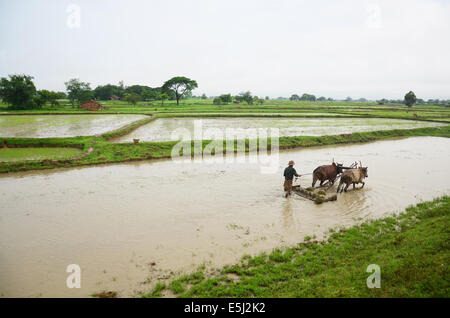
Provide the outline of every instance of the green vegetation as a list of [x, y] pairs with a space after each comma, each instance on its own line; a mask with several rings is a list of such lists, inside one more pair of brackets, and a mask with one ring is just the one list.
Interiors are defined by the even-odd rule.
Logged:
[[65, 83], [67, 94], [73, 108], [76, 105], [80, 106], [79, 105], [87, 101], [92, 98], [93, 98], [93, 93], [90, 87], [89, 83], [82, 82], [78, 79], [72, 79]]
[[176, 101], [178, 106], [181, 98], [183, 98], [186, 94], [190, 93], [193, 89], [197, 88], [198, 86], [197, 82], [188, 78], [180, 76], [181, 77], [174, 77], [170, 79], [163, 84], [162, 89], [166, 91], [172, 91], [175, 95]]
[[74, 148], [59, 148], [53, 147], [55, 148], [8, 148], [0, 149], [0, 162], [25, 161], [32, 160], [36, 160], [63, 159], [72, 158], [81, 155], [81, 150]]
[[125, 96], [124, 100], [133, 105], [137, 105], [135, 104], [140, 100], [140, 96], [134, 93], [132, 93], [125, 95]]
[[[169, 282], [167, 286], [161, 283], [143, 297], [160, 297], [166, 288], [179, 297], [448, 297], [450, 289], [450, 278], [448, 266], [450, 259], [450, 197], [446, 196], [429, 202], [425, 202], [406, 209], [403, 213], [376, 220], [371, 220], [350, 228], [330, 231], [329, 239], [321, 242], [309, 241], [311, 237], [305, 237], [306, 242], [287, 248], [277, 248], [269, 254], [263, 253], [254, 257], [244, 256], [239, 264], [224, 267], [210, 275], [204, 267], [190, 274], [184, 275]], [[367, 288], [366, 281], [370, 274], [365, 271], [370, 264], [378, 264], [381, 270], [381, 288]]]
[[417, 99], [415, 93], [411, 91], [410, 91], [404, 96], [405, 104], [409, 107], [411, 107], [416, 103]]
[[25, 75], [9, 75], [9, 79], [4, 77], [0, 79], [0, 96], [5, 103], [12, 109], [32, 109], [41, 108], [43, 104], [42, 101], [41, 96], [39, 95], [33, 82], [33, 77]]

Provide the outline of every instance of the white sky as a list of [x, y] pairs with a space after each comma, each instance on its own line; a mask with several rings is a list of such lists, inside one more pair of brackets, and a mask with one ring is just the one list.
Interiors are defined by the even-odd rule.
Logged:
[[[254, 95], [275, 97], [306, 93], [335, 98], [402, 98], [407, 91], [414, 90], [418, 98], [439, 98], [450, 99], [450, 0], [321, 0], [317, 1], [271, 0], [150, 0], [146, 1], [82, 0], [0, 0], [0, 77], [15, 73], [32, 74], [39, 89], [64, 90], [64, 82], [71, 78], [78, 78], [91, 83], [92, 88], [100, 84], [116, 84], [123, 79], [125, 85], [141, 84], [156, 87], [172, 76], [186, 76], [198, 81], [199, 87], [193, 94], [215, 95], [250, 90]], [[80, 24], [77, 28], [76, 8], [80, 9]]]

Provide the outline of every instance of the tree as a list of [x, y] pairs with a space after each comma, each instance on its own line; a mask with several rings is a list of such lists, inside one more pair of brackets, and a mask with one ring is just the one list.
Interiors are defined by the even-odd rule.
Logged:
[[411, 107], [416, 103], [417, 99], [415, 93], [411, 91], [410, 91], [405, 95], [404, 100], [405, 104], [409, 107]]
[[348, 96], [345, 100], [347, 102], [352, 102], [353, 101], [352, 98]]
[[201, 99], [206, 100], [204, 99], [208, 99], [207, 98], [206, 94], [202, 94], [201, 97]]
[[292, 101], [300, 101], [300, 96], [296, 94], [293, 94], [289, 99]]
[[232, 102], [232, 98], [231, 94], [223, 94], [218, 97], [223, 104], [227, 104]]
[[242, 92], [238, 94], [240, 95], [235, 96], [235, 100], [239, 101], [240, 102], [244, 101], [245, 102], [250, 105], [251, 104], [253, 104], [253, 99], [252, 95], [250, 91], [245, 91], [247, 92]]
[[301, 100], [306, 101], [304, 100], [309, 101], [316, 101], [316, 97], [314, 95], [310, 94], [304, 93], [301, 98]]
[[33, 82], [33, 77], [26, 75], [9, 75], [9, 80], [4, 77], [0, 79], [0, 96], [4, 102], [10, 105], [10, 108], [15, 109], [26, 109], [41, 108], [42, 106], [41, 96], [37, 93], [35, 86]]
[[177, 102], [177, 105], [179, 105], [179, 100], [187, 93], [198, 87], [197, 82], [188, 78], [184, 77], [174, 77], [164, 83], [163, 88], [165, 90], [171, 91], [175, 93], [175, 97]]
[[161, 100], [161, 106], [163, 106], [163, 103], [165, 99], [166, 101], [169, 97], [168, 94], [164, 93], [161, 93], [158, 95], [158, 99]]
[[94, 90], [94, 97], [99, 100], [110, 100], [113, 95], [115, 95], [119, 96], [119, 87], [115, 85], [109, 84], [102, 86], [97, 86]]
[[257, 105], [262, 105], [264, 103], [264, 99], [257, 97], [259, 96], [254, 96], [253, 99], [254, 103], [259, 104]]
[[59, 105], [58, 100], [60, 97], [61, 96], [60, 93], [47, 90], [41, 90], [37, 92], [40, 95], [42, 104], [49, 103], [52, 105], [50, 106], [57, 106]]
[[133, 105], [137, 105], [136, 104], [141, 98], [138, 94], [134, 93], [130, 93], [126, 95], [125, 96], [125, 101], [126, 101]]
[[75, 105], [75, 101], [76, 101], [78, 105], [87, 101], [93, 97], [93, 93], [90, 87], [89, 83], [82, 82], [78, 79], [72, 79], [65, 83], [68, 97], [73, 107]]

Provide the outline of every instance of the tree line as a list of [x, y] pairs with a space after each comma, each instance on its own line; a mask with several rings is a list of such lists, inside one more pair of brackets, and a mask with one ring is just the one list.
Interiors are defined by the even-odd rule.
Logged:
[[134, 85], [125, 87], [121, 81], [118, 85], [109, 84], [97, 86], [95, 89], [91, 89], [90, 83], [80, 81], [79, 79], [71, 79], [65, 83], [66, 88], [66, 92], [57, 92], [46, 90], [37, 90], [33, 81], [34, 77], [24, 74], [15, 74], [0, 79], [0, 97], [5, 103], [9, 104], [11, 109], [40, 109], [47, 103], [53, 106], [59, 106], [59, 99], [68, 98], [73, 107], [78, 106], [92, 99], [102, 100], [121, 99], [135, 105], [138, 101], [161, 100], [163, 104], [166, 99], [176, 100], [178, 105], [180, 100], [191, 96], [192, 90], [198, 87], [197, 82], [186, 77], [179, 76], [171, 78], [160, 87], [153, 88], [148, 86], [140, 85]]
[[[0, 79], [0, 97], [5, 103], [9, 104], [11, 109], [40, 109], [46, 104], [58, 107], [60, 99], [68, 98], [73, 107], [78, 106], [91, 99], [102, 100], [113, 100], [118, 99], [126, 101], [134, 105], [140, 101], [160, 100], [162, 104], [167, 100], [176, 100], [179, 106], [179, 100], [192, 97], [192, 90], [198, 87], [197, 81], [181, 76], [174, 77], [168, 80], [160, 87], [151, 87], [143, 85], [136, 85], [126, 86], [120, 81], [118, 85], [108, 84], [98, 86], [92, 90], [89, 83], [83, 82], [78, 79], [71, 79], [65, 83], [66, 92], [57, 92], [46, 90], [37, 90], [34, 84], [32, 76], [27, 75], [15, 74]], [[262, 98], [255, 96], [249, 91], [244, 91], [235, 96], [228, 94], [223, 94], [212, 99], [215, 105], [225, 105], [233, 102], [262, 105], [269, 97]], [[402, 100], [391, 100], [383, 99], [376, 101], [380, 106], [389, 103], [401, 103], [411, 107], [415, 104], [428, 104], [450, 106], [450, 101], [429, 99], [426, 103], [423, 99], [418, 99], [413, 91], [409, 91]], [[334, 101], [334, 99], [321, 96], [317, 98], [312, 94], [305, 93], [300, 96], [296, 94], [290, 95], [289, 101]], [[348, 96], [345, 101], [350, 103], [354, 100]], [[361, 98], [355, 101], [368, 102], [366, 98]], [[205, 99], [209, 98], [204, 94], [198, 98]]]

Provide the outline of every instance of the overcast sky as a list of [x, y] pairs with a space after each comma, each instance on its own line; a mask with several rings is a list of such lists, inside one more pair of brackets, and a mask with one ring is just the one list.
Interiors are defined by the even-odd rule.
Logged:
[[149, 0], [145, 1], [123, 0], [0, 0], [0, 77], [15, 73], [24, 73], [34, 76], [38, 89], [64, 90], [64, 82], [71, 78], [79, 78], [90, 83], [93, 89], [100, 84], [116, 84], [123, 79], [125, 85], [141, 84], [156, 87], [172, 76], [186, 76], [197, 80], [199, 87], [193, 94], [205, 93], [209, 96], [250, 90], [254, 95], [275, 97], [306, 93], [335, 98], [402, 98], [407, 91], [414, 90], [418, 98], [450, 98], [450, 0], [321, 0], [317, 1], [271, 0]]

